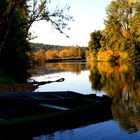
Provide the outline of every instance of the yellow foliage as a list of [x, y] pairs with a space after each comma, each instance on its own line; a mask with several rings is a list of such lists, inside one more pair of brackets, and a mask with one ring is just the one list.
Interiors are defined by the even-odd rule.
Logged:
[[31, 53], [31, 59], [36, 62], [39, 63], [43, 63], [43, 62], [45, 59], [45, 50], [42, 49], [38, 50], [38, 51], [33, 53], [32, 55]]
[[122, 52], [117, 52], [115, 53], [111, 50], [108, 50], [104, 51], [99, 51], [97, 55], [97, 60], [100, 61], [122, 61], [127, 60], [128, 56], [128, 54], [129, 53], [125, 52], [120, 51]]
[[118, 53], [121, 59], [122, 58], [124, 60], [126, 60], [128, 57], [128, 53], [126, 52], [118, 52]]
[[105, 51], [99, 51], [97, 55], [98, 62], [99, 61], [111, 61], [113, 54], [114, 54], [112, 50], [107, 50]]
[[50, 59], [59, 58], [59, 50], [49, 50], [45, 52], [46, 59]]
[[129, 35], [129, 31], [127, 30], [123, 30], [122, 33], [124, 37], [127, 37]]
[[71, 55], [71, 53], [69, 52], [70, 51], [65, 49], [63, 50], [59, 53], [59, 57], [64, 58], [69, 58]]
[[108, 75], [112, 74], [114, 71], [114, 67], [111, 66], [111, 63], [107, 62], [102, 62], [104, 63], [98, 63], [98, 66], [97, 67], [99, 72], [102, 73], [106, 73], [106, 74], [108, 78]]
[[67, 47], [61, 50], [49, 50], [45, 53], [46, 59], [51, 59], [60, 58], [64, 59], [62, 58], [82, 58], [83, 56], [84, 55], [85, 55], [83, 50], [79, 47]]
[[94, 57], [92, 53], [88, 53], [88, 55], [86, 57], [86, 62], [89, 63], [94, 62]]
[[128, 0], [128, 4], [131, 5], [133, 1], [134, 0]]

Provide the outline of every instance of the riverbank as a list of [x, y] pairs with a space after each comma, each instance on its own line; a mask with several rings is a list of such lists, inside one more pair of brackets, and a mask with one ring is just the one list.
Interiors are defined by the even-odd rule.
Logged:
[[54, 62], [52, 63], [57, 62], [86, 62], [86, 59], [76, 58], [62, 58], [64, 59], [60, 58], [57, 58], [53, 59], [47, 59], [46, 62], [51, 62], [49, 63]]

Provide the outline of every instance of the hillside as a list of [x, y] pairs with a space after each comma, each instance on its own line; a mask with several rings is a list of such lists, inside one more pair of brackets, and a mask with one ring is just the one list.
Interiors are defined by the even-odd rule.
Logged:
[[[32, 43], [30, 44], [31, 46], [32, 51], [36, 51], [35, 52], [41, 49], [46, 50], [44, 51], [53, 50], [62, 50], [69, 47], [75, 47], [73, 46], [68, 46], [54, 45], [46, 44], [36, 43]], [[79, 47], [81, 48], [85, 51], [89, 49], [86, 47]]]

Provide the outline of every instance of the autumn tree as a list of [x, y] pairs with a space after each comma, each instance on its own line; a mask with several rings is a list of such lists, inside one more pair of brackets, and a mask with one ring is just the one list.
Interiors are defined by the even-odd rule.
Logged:
[[107, 17], [105, 21], [104, 39], [106, 48], [108, 48], [114, 51], [114, 52], [123, 51], [127, 51], [136, 52], [139, 50], [140, 46], [140, 31], [139, 27], [140, 25], [140, 16], [139, 18], [140, 10], [140, 1], [135, 0], [128, 1], [130, 0], [117, 0], [111, 2], [107, 9]]

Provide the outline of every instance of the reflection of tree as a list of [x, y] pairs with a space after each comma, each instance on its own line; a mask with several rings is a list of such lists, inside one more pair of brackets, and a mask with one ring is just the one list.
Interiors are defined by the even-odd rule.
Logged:
[[[117, 95], [117, 96], [121, 93], [125, 94], [126, 93], [134, 93], [134, 95], [137, 90], [137, 93], [139, 88], [140, 90], [140, 80], [137, 75], [135, 69], [134, 69], [128, 65], [124, 65], [114, 64], [105, 62], [101, 62], [96, 65], [94, 65], [91, 67], [90, 68], [90, 74], [89, 78], [92, 84], [92, 87], [95, 91], [95, 89], [101, 89], [105, 91], [107, 95], [113, 97]], [[100, 88], [99, 87], [100, 84]], [[96, 83], [97, 82], [99, 83]]]
[[123, 97], [122, 95], [119, 99], [118, 97], [118, 100], [114, 100], [112, 106], [112, 112], [114, 119], [118, 121], [120, 126], [124, 129], [130, 133], [134, 132], [138, 130], [140, 130], [140, 103], [138, 99], [137, 101], [134, 97], [133, 99], [134, 96], [128, 94], [126, 98], [126, 96]]
[[[109, 96], [113, 98], [112, 111], [112, 113], [114, 117], [114, 119], [118, 121], [120, 126], [121, 127], [130, 133], [137, 131], [135, 130], [140, 130], [140, 81], [139, 74], [140, 74], [135, 68], [130, 65], [115, 65], [110, 63], [106, 63], [102, 62], [103, 63], [99, 63], [91, 68], [90, 70], [90, 74], [89, 78], [92, 84], [92, 88], [95, 89], [101, 90], [101, 89]], [[97, 83], [95, 83], [95, 78]]]
[[46, 68], [50, 68], [59, 70], [63, 71], [61, 70], [66, 71], [68, 71], [79, 74], [81, 71], [82, 70], [86, 70], [87, 69], [85, 64], [83, 64], [79, 62], [73, 62], [75, 63], [69, 62], [70, 63], [66, 62], [68, 63], [46, 63], [45, 67], [46, 65]]
[[131, 108], [131, 106], [129, 102], [129, 101], [126, 100], [122, 97], [121, 96], [119, 100], [115, 100], [112, 105], [112, 113], [115, 120], [119, 123], [120, 127], [129, 132], [130, 133], [131, 133], [137, 130], [134, 124], [132, 123], [131, 122], [131, 117], [129, 116], [133, 115], [133, 108]]
[[33, 75], [37, 75], [35, 74], [39, 75], [43, 75], [46, 74], [59, 72], [63, 71], [67, 71], [72, 72], [78, 74], [83, 70], [87, 70], [86, 64], [85, 63], [77, 62], [72, 63], [74, 62], [62, 62], [60, 63], [46, 63], [45, 66], [38, 66], [33, 69], [29, 70], [29, 72]]
[[89, 81], [90, 79], [92, 89], [97, 90], [101, 90], [101, 76], [96, 66], [97, 65], [93, 65], [90, 71]]

